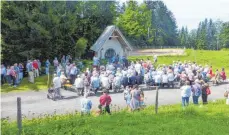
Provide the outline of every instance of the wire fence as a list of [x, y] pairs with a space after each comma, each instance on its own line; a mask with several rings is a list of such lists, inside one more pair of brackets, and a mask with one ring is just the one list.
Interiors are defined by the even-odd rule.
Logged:
[[133, 46], [134, 49], [185, 49], [185, 46]]
[[[55, 109], [54, 108], [53, 113], [39, 113], [41, 114], [36, 113], [32, 113], [31, 116], [33, 116], [32, 119], [36, 117], [38, 119], [48, 118], [57, 116], [57, 114], [72, 115], [82, 114], [78, 111], [74, 109], [72, 109], [68, 112], [66, 112], [64, 105], [60, 108], [60, 104], [57, 105], [53, 105], [52, 107], [50, 105], [48, 106], [44, 106], [40, 109], [49, 108], [53, 108], [57, 107], [59, 109]], [[29, 113], [31, 112], [28, 112], [28, 115], [22, 114], [22, 108], [23, 110], [22, 106], [21, 108], [22, 104], [21, 100], [22, 101], [21, 97], [17, 97], [17, 108], [15, 109], [10, 110], [13, 111], [17, 111], [17, 122], [18, 134], [21, 135], [23, 132], [23, 119], [25, 120], [29, 119]], [[111, 104], [110, 107], [110, 111], [111, 109], [112, 114], [118, 113], [125, 110], [127, 108], [123, 106], [121, 108], [120, 106], [115, 104]], [[158, 95], [159, 87], [156, 87], [156, 91], [155, 112], [157, 115], [158, 111]], [[6, 118], [1, 120], [10, 121], [9, 117]], [[96, 110], [92, 110], [92, 112], [97, 113], [97, 111]], [[104, 114], [101, 112], [100, 112], [100, 113]], [[26, 125], [25, 126], [26, 128]]]

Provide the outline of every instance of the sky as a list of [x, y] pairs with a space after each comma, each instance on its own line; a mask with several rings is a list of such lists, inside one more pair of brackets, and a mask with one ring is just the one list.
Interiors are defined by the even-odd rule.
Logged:
[[[202, 21], [206, 18], [211, 18], [214, 20], [220, 19], [222, 21], [229, 21], [229, 0], [162, 0], [166, 5], [169, 10], [172, 11], [176, 19], [177, 24], [178, 28], [181, 28], [183, 26], [187, 26], [189, 30], [197, 28], [200, 21]], [[137, 0], [138, 2], [142, 2], [142, 0]], [[120, 0], [121, 2], [127, 0]]]

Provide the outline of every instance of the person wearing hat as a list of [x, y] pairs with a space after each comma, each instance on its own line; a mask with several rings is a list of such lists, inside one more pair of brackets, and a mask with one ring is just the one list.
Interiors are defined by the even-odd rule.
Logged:
[[104, 110], [103, 113], [108, 112], [106, 113], [111, 114], [110, 109], [110, 105], [112, 100], [110, 96], [108, 95], [108, 91], [107, 90], [103, 90], [103, 95], [101, 95], [99, 100], [100, 104], [99, 103], [99, 108], [101, 111]]
[[88, 100], [89, 93], [85, 93], [83, 98], [81, 100], [81, 115], [86, 115], [84, 114], [89, 115], [92, 107], [92, 102], [89, 98]]
[[184, 107], [189, 105], [189, 99], [191, 95], [191, 89], [190, 82], [188, 81], [186, 81], [184, 86], [183, 86], [179, 89], [181, 89], [182, 105]]
[[198, 104], [198, 99], [202, 94], [202, 88], [200, 84], [200, 82], [197, 78], [195, 81], [195, 83], [191, 86], [192, 90], [191, 88], [192, 92], [193, 102], [194, 104]]

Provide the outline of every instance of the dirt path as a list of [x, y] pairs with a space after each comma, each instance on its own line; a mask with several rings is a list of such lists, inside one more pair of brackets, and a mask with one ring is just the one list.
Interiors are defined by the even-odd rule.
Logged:
[[146, 56], [159, 55], [157, 56], [164, 55], [184, 55], [185, 51], [184, 49], [142, 49], [140, 50], [135, 50], [130, 53], [130, 56], [137, 56], [139, 55]]

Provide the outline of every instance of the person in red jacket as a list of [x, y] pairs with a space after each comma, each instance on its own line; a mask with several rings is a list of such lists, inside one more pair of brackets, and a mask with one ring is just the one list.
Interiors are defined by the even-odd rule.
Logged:
[[32, 64], [34, 69], [34, 77], [39, 77], [39, 68], [37, 60], [34, 60]]
[[226, 74], [224, 69], [223, 67], [221, 72], [222, 73], [220, 73], [223, 80], [224, 82], [226, 79]]
[[209, 72], [211, 79], [213, 77], [212, 66], [210, 66]]
[[99, 108], [101, 111], [101, 113], [104, 108], [104, 112], [102, 113], [108, 112], [106, 113], [111, 114], [110, 110], [110, 106], [109, 108], [111, 101], [112, 101], [110, 95], [109, 97], [108, 92], [109, 91], [105, 90], [103, 91], [103, 95], [101, 95], [99, 101], [100, 103]]

